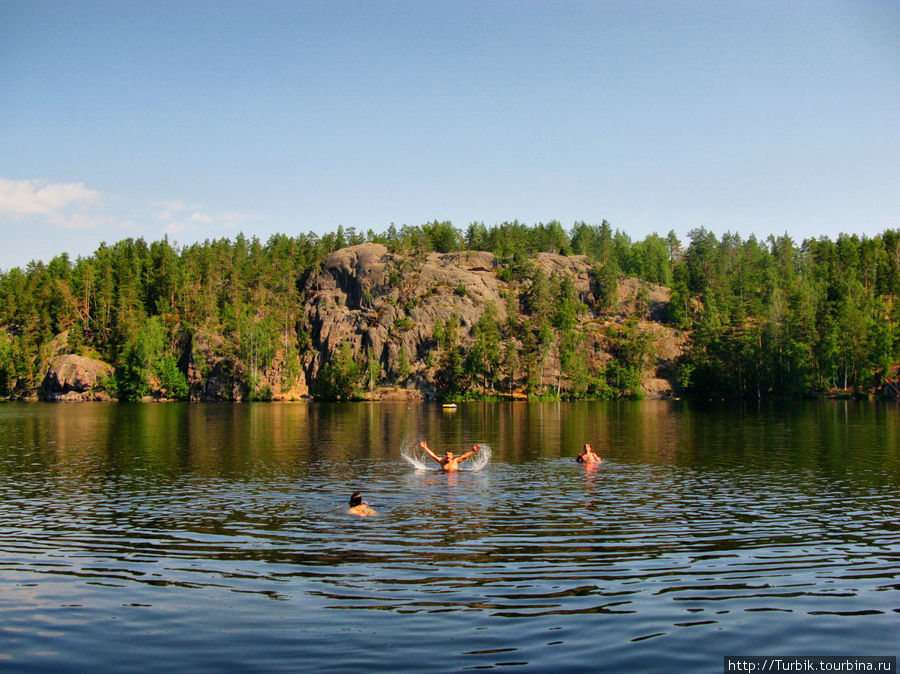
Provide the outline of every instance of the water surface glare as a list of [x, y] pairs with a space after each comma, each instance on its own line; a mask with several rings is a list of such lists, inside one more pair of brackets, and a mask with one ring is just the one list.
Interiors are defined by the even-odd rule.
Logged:
[[[319, 404], [250, 405], [0, 404], [0, 669], [15, 671], [449, 671], [500, 667], [538, 671], [721, 671], [724, 655], [896, 655], [900, 620], [900, 410], [896, 405], [844, 402], [719, 406], [647, 401], [640, 403], [471, 403], [450, 414], [433, 405]], [[490, 445], [487, 465], [450, 474], [410, 465], [403, 452], [425, 438], [437, 453], [466, 451], [474, 442]], [[358, 489], [378, 513], [362, 519], [347, 513], [347, 498]], [[606, 459], [598, 468], [576, 464], [572, 458], [586, 440]]]

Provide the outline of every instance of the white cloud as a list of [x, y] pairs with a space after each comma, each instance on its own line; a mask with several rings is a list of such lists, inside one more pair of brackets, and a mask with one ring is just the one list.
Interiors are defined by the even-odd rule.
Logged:
[[152, 203], [150, 208], [161, 209], [156, 214], [156, 218], [161, 220], [168, 221], [180, 219], [184, 219], [188, 217], [186, 211], [197, 211], [201, 209], [201, 205], [196, 203], [189, 204], [180, 200], [172, 200]]
[[58, 226], [70, 228], [83, 228], [95, 226], [100, 222], [89, 213], [88, 209], [100, 200], [101, 194], [85, 187], [84, 183], [59, 183], [53, 184], [40, 180], [12, 180], [0, 178], [0, 215], [17, 220], [32, 217], [43, 217], [50, 223]]
[[206, 213], [202, 212], [195, 212], [189, 217], [189, 222], [196, 223], [207, 224], [213, 222], [213, 217]]
[[121, 199], [87, 188], [84, 183], [54, 183], [36, 179], [16, 180], [0, 178], [0, 222], [40, 222], [56, 227], [75, 230], [92, 229], [99, 235], [115, 235], [124, 230], [152, 238], [165, 234], [185, 236], [189, 238], [222, 235], [266, 218], [255, 214], [212, 210], [195, 201], [174, 199], [132, 206], [127, 213], [117, 212], [116, 205], [121, 211]]
[[212, 235], [238, 229], [249, 224], [263, 220], [266, 217], [257, 214], [226, 211], [212, 211], [205, 208], [200, 203], [177, 200], [156, 202], [153, 207], [159, 209], [155, 217], [164, 223], [163, 234], [186, 234], [194, 236]]
[[156, 207], [163, 208], [164, 212], [179, 211], [187, 209], [188, 207], [185, 203], [181, 201], [175, 200], [176, 201], [160, 202], [151, 205]]
[[265, 220], [264, 216], [257, 214], [250, 213], [224, 212], [219, 214], [218, 219], [226, 229], [237, 229], [259, 221]]

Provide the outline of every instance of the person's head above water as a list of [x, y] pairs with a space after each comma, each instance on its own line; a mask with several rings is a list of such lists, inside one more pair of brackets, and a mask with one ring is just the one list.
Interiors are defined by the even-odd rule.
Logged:
[[445, 457], [448, 459], [450, 459], [454, 458], [454, 455], [452, 451], [446, 451], [445, 453]]
[[362, 500], [362, 494], [358, 491], [354, 491], [350, 498], [348, 514], [364, 517], [376, 514], [376, 511], [366, 502]]
[[583, 451], [578, 455], [576, 456], [576, 460], [583, 463], [602, 463], [601, 457], [595, 453], [589, 442], [583, 445]]

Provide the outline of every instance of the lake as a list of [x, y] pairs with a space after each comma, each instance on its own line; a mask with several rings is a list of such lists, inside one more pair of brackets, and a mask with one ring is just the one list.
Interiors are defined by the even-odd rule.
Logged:
[[[551, 403], [464, 403], [453, 413], [431, 404], [0, 404], [0, 669], [7, 671], [451, 671], [473, 669], [596, 671], [721, 672], [725, 655], [896, 655], [900, 641], [900, 406], [848, 401], [710, 405], [672, 401]], [[455, 474], [415, 467], [413, 447], [420, 438], [440, 453], [488, 445]], [[365, 519], [347, 514], [347, 500], [358, 489], [378, 513]], [[606, 460], [598, 467], [584, 467], [572, 459], [586, 441]]]

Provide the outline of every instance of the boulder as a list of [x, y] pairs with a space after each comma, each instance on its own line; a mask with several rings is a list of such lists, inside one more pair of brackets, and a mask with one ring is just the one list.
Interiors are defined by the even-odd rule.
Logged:
[[103, 380], [112, 376], [114, 368], [105, 362], [72, 354], [66, 354], [55, 357], [39, 389], [40, 400], [52, 401], [111, 400], [109, 393], [102, 389]]

